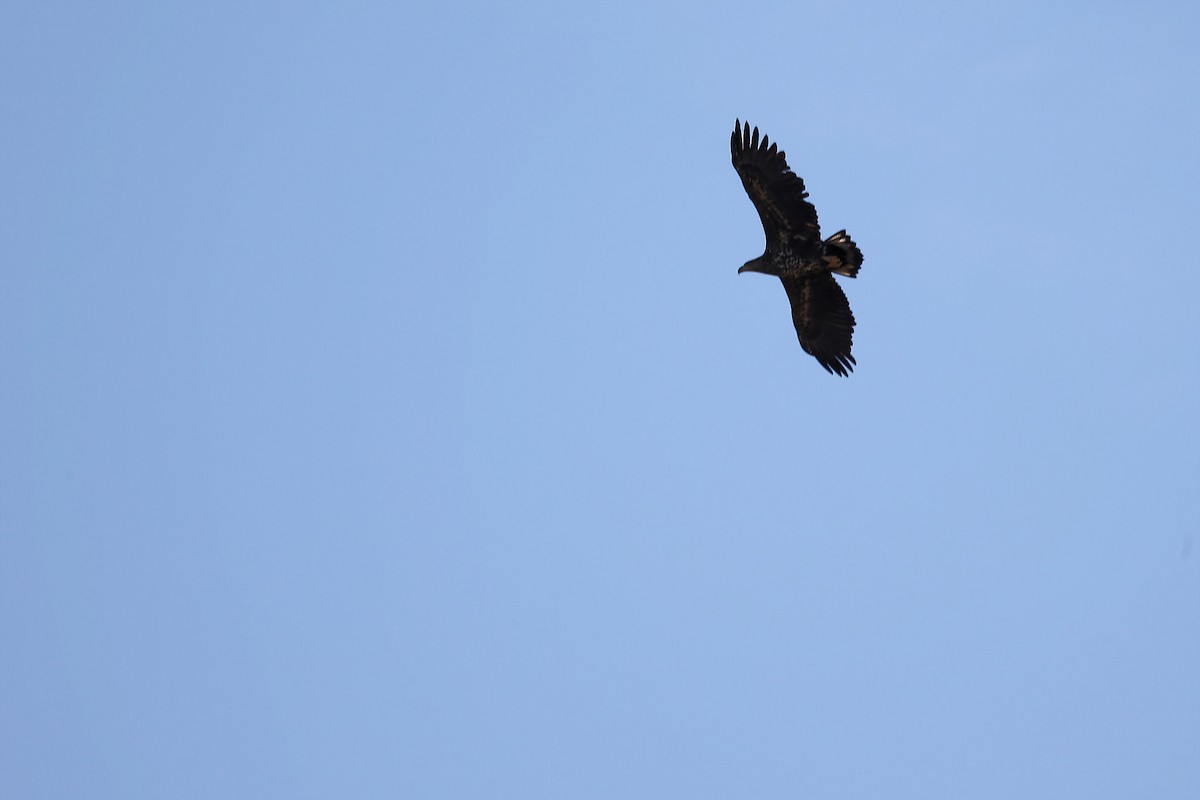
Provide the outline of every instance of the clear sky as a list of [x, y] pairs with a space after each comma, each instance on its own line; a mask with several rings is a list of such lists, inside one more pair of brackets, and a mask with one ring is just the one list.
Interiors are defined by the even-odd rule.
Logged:
[[[1078, 3], [52, 3], [9, 0], [0, 10], [0, 790], [2, 798], [464, 798], [1194, 799], [1200, 796], [1200, 290], [1200, 4], [1180, 2]], [[807, 183], [827, 234], [847, 227], [866, 255], [859, 279], [842, 281], [858, 319], [853, 377], [832, 378], [799, 349], [779, 281], [735, 270], [762, 250], [762, 228], [728, 160], [733, 119], [748, 119], [778, 141]]]

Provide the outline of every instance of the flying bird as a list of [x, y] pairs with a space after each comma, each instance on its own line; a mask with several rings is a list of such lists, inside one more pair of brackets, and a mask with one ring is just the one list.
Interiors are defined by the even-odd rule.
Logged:
[[851, 351], [855, 320], [847, 299], [833, 274], [855, 278], [864, 259], [860, 250], [844, 229], [822, 241], [816, 209], [808, 200], [803, 180], [789, 168], [783, 151], [747, 123], [737, 120], [731, 139], [732, 163], [761, 219], [766, 239], [764, 254], [744, 264], [737, 272], [758, 272], [780, 277], [790, 302], [793, 320], [801, 347], [831, 373], [847, 377], [856, 363]]

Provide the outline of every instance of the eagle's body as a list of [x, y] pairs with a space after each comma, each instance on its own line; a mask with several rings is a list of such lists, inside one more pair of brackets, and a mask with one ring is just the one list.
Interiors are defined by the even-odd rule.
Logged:
[[861, 251], [844, 230], [822, 241], [815, 208], [808, 201], [803, 180], [788, 168], [784, 152], [739, 120], [731, 138], [732, 162], [760, 216], [766, 237], [766, 247], [763, 255], [746, 263], [738, 272], [754, 271], [779, 276], [791, 303], [793, 320], [802, 348], [817, 359], [827, 371], [845, 376], [851, 372], [856, 362], [851, 354], [852, 338], [855, 321], [847, 300], [832, 273], [855, 278], [863, 261]]

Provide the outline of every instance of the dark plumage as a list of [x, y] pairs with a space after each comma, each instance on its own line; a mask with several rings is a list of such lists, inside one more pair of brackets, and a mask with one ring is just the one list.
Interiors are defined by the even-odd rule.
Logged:
[[822, 241], [815, 207], [809, 201], [803, 180], [788, 167], [784, 152], [754, 129], [738, 120], [731, 138], [732, 163], [761, 218], [766, 238], [765, 254], [741, 266], [739, 272], [758, 272], [777, 276], [781, 279], [791, 304], [793, 320], [802, 348], [831, 373], [847, 376], [856, 363], [851, 351], [855, 320], [846, 297], [832, 273], [855, 278], [863, 261], [861, 250], [843, 230]]

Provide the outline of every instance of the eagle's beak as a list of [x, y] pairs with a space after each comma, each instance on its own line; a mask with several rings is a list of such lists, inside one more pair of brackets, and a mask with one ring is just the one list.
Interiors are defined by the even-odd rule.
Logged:
[[761, 256], [760, 258], [747, 262], [738, 270], [738, 275], [747, 272], [765, 272], [765, 271]]

